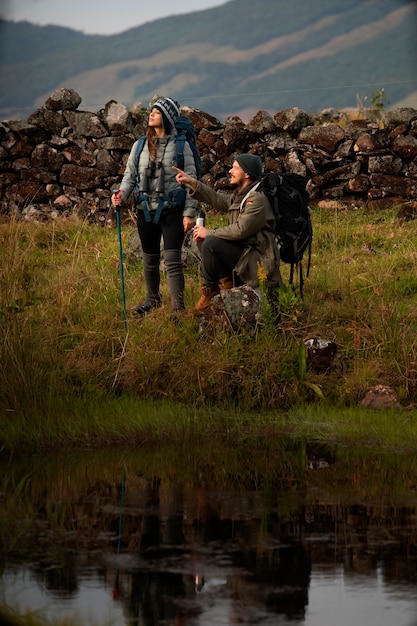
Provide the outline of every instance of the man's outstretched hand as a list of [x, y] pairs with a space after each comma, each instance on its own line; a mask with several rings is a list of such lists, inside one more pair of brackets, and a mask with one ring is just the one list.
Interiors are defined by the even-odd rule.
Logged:
[[190, 186], [194, 191], [196, 187], [197, 180], [192, 177], [185, 172], [178, 168], [173, 166], [172, 169], [177, 172], [176, 177], [176, 181], [181, 185], [185, 184], [186, 185]]

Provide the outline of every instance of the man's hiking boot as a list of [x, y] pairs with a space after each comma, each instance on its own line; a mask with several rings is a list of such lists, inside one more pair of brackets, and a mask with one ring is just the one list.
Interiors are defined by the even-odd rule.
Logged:
[[233, 288], [234, 287], [233, 280], [231, 277], [224, 277], [219, 280], [219, 289], [222, 290], [228, 290]]
[[212, 298], [220, 293], [219, 287], [213, 288], [202, 286], [200, 290], [201, 296], [195, 307], [195, 312], [201, 312], [208, 308], [211, 304]]
[[136, 314], [136, 315], [143, 316], [148, 313], [152, 310], [162, 305], [161, 304], [160, 302], [155, 302], [153, 303], [149, 301], [144, 302], [146, 303], [139, 304], [136, 306], [132, 308], [132, 312]]

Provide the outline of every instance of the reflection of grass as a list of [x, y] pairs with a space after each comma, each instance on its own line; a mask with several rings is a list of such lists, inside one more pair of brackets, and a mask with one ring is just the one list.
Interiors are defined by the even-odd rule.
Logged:
[[[49, 619], [39, 611], [33, 612], [31, 611], [23, 612], [11, 608], [7, 606], [0, 607], [0, 624], [3, 626], [74, 626], [74, 624], [79, 623], [78, 617], [76, 616], [59, 619]], [[101, 622], [99, 626], [114, 626], [114, 620], [106, 620], [105, 623]], [[90, 626], [94, 626], [93, 621]]]
[[[82, 445], [136, 436], [138, 441], [168, 436], [181, 437], [190, 431], [204, 436], [223, 431], [224, 423], [210, 408], [225, 409], [232, 416], [228, 428], [242, 425], [242, 412], [263, 412], [320, 402], [321, 407], [354, 407], [370, 385], [381, 382], [395, 387], [404, 405], [417, 401], [417, 320], [416, 316], [417, 236], [414, 222], [398, 223], [394, 209], [367, 214], [365, 210], [338, 211], [313, 209], [314, 239], [311, 275], [306, 282], [304, 304], [287, 288], [281, 291], [275, 324], [269, 313], [268, 324], [260, 324], [256, 333], [219, 330], [206, 336], [200, 333], [197, 321], [188, 315], [177, 325], [169, 319], [167, 280], [162, 281], [164, 306], [141, 321], [129, 317], [127, 334], [123, 326], [117, 235], [111, 230], [89, 225], [74, 219], [43, 225], [10, 222], [0, 227], [0, 271], [0, 439], [6, 447], [27, 446], [55, 446], [69, 442]], [[334, 340], [339, 347], [338, 361], [330, 371], [321, 375], [300, 364], [300, 342], [313, 334]], [[145, 295], [140, 267], [126, 263], [125, 276], [128, 308]], [[186, 270], [186, 303], [190, 308], [198, 297], [199, 277], [195, 267]], [[281, 428], [289, 423], [269, 413], [266, 422]], [[284, 278], [288, 278], [288, 266], [282, 266]], [[129, 229], [125, 225], [123, 235], [126, 241]], [[213, 224], [219, 218], [208, 215]], [[354, 419], [348, 428], [354, 431]]]

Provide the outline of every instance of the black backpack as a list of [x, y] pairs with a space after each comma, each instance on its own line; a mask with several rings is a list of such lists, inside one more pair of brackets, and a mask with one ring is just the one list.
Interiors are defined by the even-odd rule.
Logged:
[[290, 278], [289, 283], [293, 283], [294, 268], [299, 268], [299, 274], [300, 296], [303, 297], [303, 285], [304, 281], [302, 267], [303, 252], [308, 251], [308, 262], [306, 275], [308, 277], [311, 263], [311, 250], [313, 231], [309, 206], [309, 195], [306, 189], [307, 178], [293, 173], [268, 173], [262, 179], [257, 189], [266, 195], [274, 212], [276, 220], [276, 237], [280, 252], [280, 257], [283, 262], [291, 265]]

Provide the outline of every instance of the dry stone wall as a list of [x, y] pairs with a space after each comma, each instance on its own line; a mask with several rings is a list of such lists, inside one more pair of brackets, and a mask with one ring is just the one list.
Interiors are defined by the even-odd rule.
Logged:
[[[417, 199], [417, 109], [399, 108], [388, 112], [382, 124], [374, 119], [349, 120], [345, 114], [331, 110], [312, 116], [297, 108], [280, 111], [273, 115], [261, 110], [246, 124], [238, 116], [230, 116], [225, 123], [200, 110], [184, 107], [181, 112], [190, 117], [195, 126], [202, 163], [203, 181], [216, 189], [228, 191], [228, 171], [237, 153], [250, 152], [261, 156], [266, 171], [287, 171], [302, 174], [308, 178], [308, 188], [313, 205], [330, 199], [353, 205], [383, 206], [387, 203], [410, 202], [415, 206]], [[148, 112], [139, 105], [129, 109], [113, 99], [96, 113], [79, 110], [82, 98], [72, 89], [60, 88], [50, 96], [43, 107], [35, 111], [27, 120], [4, 120], [0, 129], [0, 211], [3, 216], [15, 215], [29, 217], [32, 211], [50, 216], [75, 212], [103, 215], [109, 210], [111, 189], [119, 185], [133, 141], [146, 130]]]

